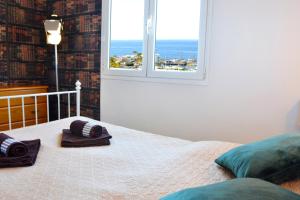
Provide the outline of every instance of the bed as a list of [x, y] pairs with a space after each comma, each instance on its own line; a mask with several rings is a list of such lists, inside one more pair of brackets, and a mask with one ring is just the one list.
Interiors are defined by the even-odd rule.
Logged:
[[[212, 141], [192, 142], [184, 140], [166, 137], [134, 130], [99, 122], [100, 125], [105, 126], [113, 137], [110, 146], [73, 149], [60, 148], [61, 130], [67, 127], [75, 119], [86, 119], [80, 116], [70, 118], [30, 127], [9, 131], [5, 133], [21, 140], [41, 139], [42, 145], [35, 165], [31, 167], [1, 169], [0, 189], [1, 193], [0, 199], [52, 199], [80, 199], [84, 200], [93, 199], [157, 199], [167, 194], [184, 188], [210, 184], [233, 178], [229, 173], [220, 168], [214, 163], [214, 159], [224, 152], [238, 145], [232, 143]], [[299, 182], [295, 181], [282, 186], [300, 194]]]
[[[147, 133], [101, 122], [96, 122], [105, 127], [113, 137], [110, 146], [81, 148], [61, 148], [60, 144], [62, 129], [68, 128], [71, 122], [77, 119], [87, 120], [87, 118], [76, 116], [30, 127], [12, 130], [4, 132], [17, 139], [24, 140], [41, 139], [42, 144], [35, 166], [20, 168], [10, 168], [0, 169], [0, 199], [19, 200], [23, 199], [40, 200], [93, 200], [97, 199], [111, 200], [150, 200], [158, 199], [167, 194], [186, 188], [210, 184], [232, 179], [232, 175], [215, 164], [214, 160], [221, 154], [238, 145], [233, 143], [213, 141], [194, 142]], [[300, 181], [295, 181], [282, 184], [283, 187], [300, 194]]]

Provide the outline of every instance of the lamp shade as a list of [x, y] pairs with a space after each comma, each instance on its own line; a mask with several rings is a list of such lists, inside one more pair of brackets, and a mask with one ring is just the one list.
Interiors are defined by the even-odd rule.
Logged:
[[49, 19], [44, 21], [45, 33], [46, 31], [47, 44], [57, 45], [61, 42], [62, 36], [61, 38], [62, 25], [62, 21], [57, 19]]

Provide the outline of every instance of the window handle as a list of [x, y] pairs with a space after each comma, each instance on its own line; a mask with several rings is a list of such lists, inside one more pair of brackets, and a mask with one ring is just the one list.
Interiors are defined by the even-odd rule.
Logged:
[[152, 16], [150, 16], [147, 21], [147, 34], [149, 34], [152, 28]]

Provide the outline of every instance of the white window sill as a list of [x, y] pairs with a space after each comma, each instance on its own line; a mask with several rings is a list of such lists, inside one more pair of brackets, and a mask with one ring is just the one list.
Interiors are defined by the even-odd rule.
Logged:
[[161, 78], [145, 77], [135, 77], [125, 76], [107, 75], [101, 75], [101, 80], [115, 80], [126, 81], [143, 82], [156, 83], [171, 84], [190, 85], [197, 85], [206, 86], [208, 85], [208, 81], [207, 78], [203, 80], [182, 79]]

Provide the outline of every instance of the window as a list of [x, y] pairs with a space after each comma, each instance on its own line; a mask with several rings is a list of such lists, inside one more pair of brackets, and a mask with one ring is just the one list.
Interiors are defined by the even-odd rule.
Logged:
[[102, 67], [104, 75], [130, 76], [143, 77], [204, 80], [205, 76], [206, 33], [208, 0], [110, 0], [102, 1], [102, 14]]

